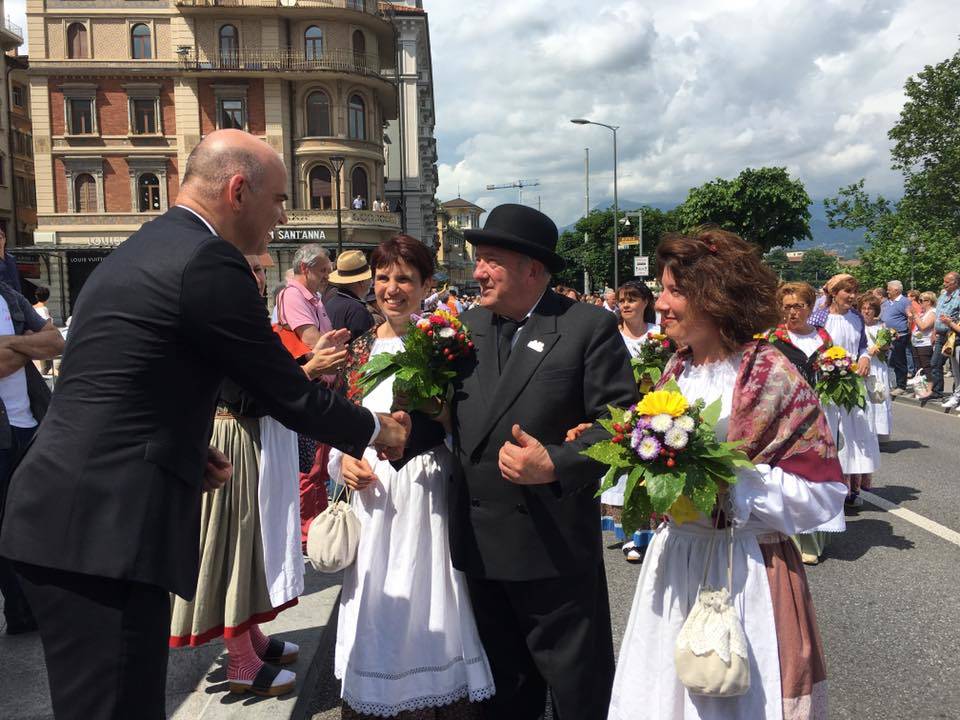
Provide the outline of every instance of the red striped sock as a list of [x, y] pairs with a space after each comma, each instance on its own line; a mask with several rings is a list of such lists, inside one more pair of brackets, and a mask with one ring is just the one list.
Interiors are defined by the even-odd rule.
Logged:
[[227, 676], [228, 680], [239, 680], [252, 681], [264, 664], [255, 651], [251, 643], [251, 634], [247, 632], [237, 637], [231, 638], [224, 638], [228, 653], [228, 659]]
[[269, 641], [269, 637], [264, 635], [257, 624], [251, 624], [249, 631], [250, 640], [254, 651], [262, 658], [268, 647]]

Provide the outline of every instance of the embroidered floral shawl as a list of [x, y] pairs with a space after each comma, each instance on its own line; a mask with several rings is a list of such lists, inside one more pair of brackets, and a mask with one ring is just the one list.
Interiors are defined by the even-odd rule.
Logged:
[[347, 356], [344, 365], [338, 373], [335, 384], [335, 389], [343, 394], [356, 405], [362, 405], [364, 394], [358, 383], [363, 366], [369, 361], [373, 345], [376, 339], [377, 324], [375, 326], [351, 342], [348, 346]]
[[[775, 466], [812, 482], [843, 482], [842, 474], [835, 445], [817, 396], [788, 359], [765, 340], [757, 340], [746, 343], [734, 391], [727, 440], [743, 442], [743, 449], [754, 463]], [[690, 356], [688, 351], [680, 351], [672, 358], [665, 370], [659, 385], [680, 377]]]

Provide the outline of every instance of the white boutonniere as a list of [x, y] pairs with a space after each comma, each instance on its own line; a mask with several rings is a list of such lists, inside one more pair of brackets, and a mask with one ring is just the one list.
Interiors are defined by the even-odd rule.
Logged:
[[544, 346], [543, 342], [538, 340], [532, 340], [526, 345], [531, 349], [539, 353], [543, 352]]

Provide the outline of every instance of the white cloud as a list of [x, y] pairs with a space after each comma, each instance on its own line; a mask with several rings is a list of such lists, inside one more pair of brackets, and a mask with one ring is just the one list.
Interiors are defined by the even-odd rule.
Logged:
[[542, 184], [525, 192], [525, 201], [534, 204], [539, 193], [544, 209], [562, 226], [583, 213], [583, 147], [591, 148], [591, 196], [597, 200], [612, 198], [612, 134], [600, 127], [570, 125], [569, 118], [584, 117], [618, 126], [620, 198], [645, 202], [680, 201], [689, 188], [718, 176], [731, 177], [747, 166], [783, 165], [799, 176], [814, 199], [835, 193], [838, 188], [866, 176], [869, 188], [894, 197], [901, 192], [900, 176], [890, 169], [888, 131], [900, 114], [905, 78], [956, 53], [960, 5], [953, 0], [696, 0], [657, 3], [634, 0], [489, 0], [483, 3], [463, 3], [458, 0], [427, 0], [433, 47], [441, 200], [461, 194], [489, 209], [493, 203], [516, 201], [516, 192], [487, 193], [485, 185], [538, 177]]

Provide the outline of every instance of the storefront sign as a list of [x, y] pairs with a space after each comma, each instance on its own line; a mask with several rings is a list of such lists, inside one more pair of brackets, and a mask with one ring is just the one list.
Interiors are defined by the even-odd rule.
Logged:
[[102, 250], [92, 250], [88, 251], [66, 251], [67, 269], [67, 276], [69, 287], [70, 312], [72, 313], [81, 289], [91, 274], [110, 252]]
[[280, 242], [314, 242], [325, 241], [327, 238], [323, 229], [316, 227], [279, 227], [272, 234], [273, 240]]

